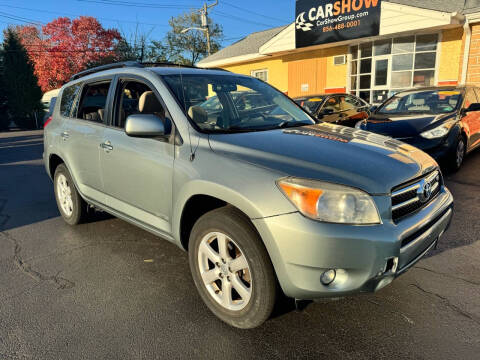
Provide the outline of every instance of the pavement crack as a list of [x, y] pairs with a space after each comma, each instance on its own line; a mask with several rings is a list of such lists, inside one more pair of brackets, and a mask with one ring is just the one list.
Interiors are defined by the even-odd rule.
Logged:
[[[390, 313], [395, 315], [399, 315], [406, 321], [410, 324], [413, 325], [414, 323], [414, 321], [406, 315], [402, 313], [403, 312], [383, 308], [386, 310]], [[367, 299], [367, 302], [371, 303], [377, 306], [381, 307], [385, 304], [382, 304], [376, 301], [369, 299]]]
[[47, 282], [51, 283], [55, 285], [57, 289], [69, 289], [74, 287], [75, 283], [65, 278], [60, 276], [61, 271], [54, 275], [47, 276], [38, 271], [35, 270], [22, 258], [21, 253], [22, 249], [17, 239], [16, 239], [7, 232], [5, 231], [0, 231], [0, 235], [1, 235], [8, 241], [13, 245], [13, 259], [15, 264], [23, 273], [40, 282]]
[[436, 297], [439, 299], [446, 305], [459, 314], [467, 318], [480, 325], [480, 320], [478, 319], [473, 315], [461, 309], [461, 308], [454, 304], [447, 298], [435, 292], [430, 291], [426, 290], [419, 285], [417, 284], [411, 283], [410, 286], [412, 286], [416, 288], [422, 292]]
[[454, 276], [446, 273], [440, 272], [427, 268], [419, 266], [414, 266], [414, 268], [419, 269], [433, 273], [439, 275], [447, 277], [453, 279], [460, 280], [467, 283], [478, 286], [480, 286], [480, 283], [467, 279], [460, 277]]

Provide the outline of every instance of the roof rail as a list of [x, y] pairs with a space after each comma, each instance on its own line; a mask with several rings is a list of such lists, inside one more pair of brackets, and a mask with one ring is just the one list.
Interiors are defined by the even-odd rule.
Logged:
[[144, 67], [174, 67], [191, 68], [195, 69], [212, 70], [216, 70], [229, 72], [230, 71], [220, 68], [207, 68], [199, 67], [194, 65], [180, 64], [169, 62], [144, 62], [142, 63], [137, 63], [140, 65]]
[[[153, 67], [175, 67], [190, 68], [203, 69], [192, 65], [187, 65], [179, 64], [168, 62], [145, 62], [127, 61], [125, 62], [121, 62], [104, 65], [88, 69], [75, 74], [71, 77], [70, 81], [76, 80], [85, 76], [96, 73], [102, 71], [113, 69], [123, 68], [130, 67], [140, 68]], [[223, 69], [217, 68], [213, 68], [210, 70], [217, 70], [228, 71]]]
[[126, 62], [122, 62], [109, 64], [96, 67], [85, 70], [73, 75], [70, 80], [70, 81], [75, 80], [88, 75], [98, 72], [106, 70], [121, 68], [128, 67], [143, 67], [140, 63], [133, 61], [128, 61]]
[[180, 64], [169, 62], [143, 62], [138, 64], [142, 65], [144, 67], [174, 67], [193, 68], [197, 68], [197, 67], [192, 65]]

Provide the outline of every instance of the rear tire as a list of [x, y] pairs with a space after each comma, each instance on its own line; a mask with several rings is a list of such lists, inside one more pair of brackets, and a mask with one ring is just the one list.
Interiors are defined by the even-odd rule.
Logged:
[[86, 218], [87, 212], [87, 203], [82, 199], [75, 186], [71, 176], [67, 168], [64, 164], [60, 164], [55, 170], [54, 181], [54, 189], [57, 206], [64, 220], [70, 225], [76, 225], [82, 222]]
[[228, 324], [237, 328], [248, 329], [257, 327], [264, 323], [270, 316], [274, 308], [277, 291], [277, 285], [273, 267], [267, 252], [262, 241], [247, 217], [235, 208], [227, 206], [210, 212], [204, 215], [195, 223], [189, 239], [189, 262], [193, 278], [200, 295], [207, 306], [216, 316]]

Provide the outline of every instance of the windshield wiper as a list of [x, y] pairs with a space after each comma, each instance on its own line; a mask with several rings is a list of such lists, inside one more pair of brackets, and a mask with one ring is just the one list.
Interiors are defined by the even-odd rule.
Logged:
[[256, 132], [265, 131], [281, 129], [304, 126], [310, 125], [314, 125], [314, 123], [308, 122], [285, 121], [279, 124], [274, 124], [276, 125], [271, 124], [267, 126], [263, 127], [252, 127], [232, 126], [226, 129], [213, 130], [212, 133], [233, 133]]
[[275, 127], [281, 129], [289, 128], [305, 126], [310, 125], [314, 125], [314, 122], [313, 124], [309, 122], [286, 121], [285, 121], [281, 123]]

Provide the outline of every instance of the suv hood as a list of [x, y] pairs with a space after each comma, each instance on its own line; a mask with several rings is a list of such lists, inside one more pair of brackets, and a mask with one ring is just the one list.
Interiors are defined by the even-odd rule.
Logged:
[[396, 138], [406, 138], [418, 136], [421, 133], [430, 125], [441, 120], [443, 120], [452, 115], [451, 114], [443, 115], [424, 115], [420, 114], [412, 115], [398, 115], [392, 116], [380, 114], [372, 114], [370, 118], [362, 125], [362, 129], [387, 136], [390, 136]]
[[430, 171], [437, 166], [436, 162], [424, 152], [404, 143], [379, 135], [332, 124], [323, 123], [321, 124], [290, 129], [231, 134], [214, 134], [209, 136], [210, 145], [213, 151], [265, 168], [271, 169], [286, 176], [293, 176], [332, 182], [359, 188], [371, 194], [389, 194], [392, 188]]

